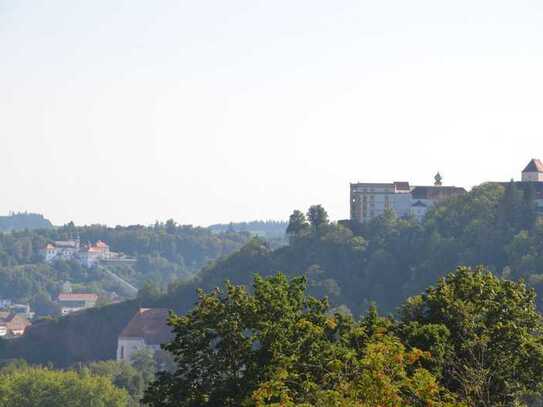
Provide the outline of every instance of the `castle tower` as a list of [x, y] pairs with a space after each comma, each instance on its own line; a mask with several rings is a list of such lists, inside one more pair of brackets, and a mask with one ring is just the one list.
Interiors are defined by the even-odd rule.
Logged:
[[538, 159], [532, 159], [525, 168], [522, 172], [522, 182], [543, 182], [543, 163]]

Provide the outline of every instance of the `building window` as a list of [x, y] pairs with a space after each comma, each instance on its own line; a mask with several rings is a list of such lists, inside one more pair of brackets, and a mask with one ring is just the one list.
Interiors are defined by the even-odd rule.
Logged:
[[121, 346], [120, 358], [124, 360], [124, 346]]

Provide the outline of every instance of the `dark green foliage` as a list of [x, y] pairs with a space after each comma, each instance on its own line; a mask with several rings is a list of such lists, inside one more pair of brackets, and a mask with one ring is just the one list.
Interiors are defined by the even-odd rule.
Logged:
[[104, 377], [110, 380], [117, 388], [125, 390], [130, 395], [131, 399], [130, 405], [139, 405], [139, 401], [143, 396], [144, 391], [148, 384], [144, 379], [141, 373], [134, 367], [126, 362], [108, 361], [102, 361], [100, 362], [95, 362], [84, 365], [78, 366], [75, 370], [85, 375], [92, 374], [90, 375]]
[[154, 380], [157, 369], [157, 357], [165, 352], [159, 352], [155, 355], [146, 348], [134, 353], [130, 363], [110, 360], [106, 361], [94, 362], [86, 364], [80, 364], [72, 369], [84, 374], [90, 374], [108, 378], [116, 387], [126, 390], [130, 397], [130, 406], [139, 406], [145, 390], [150, 383]]
[[328, 224], [329, 221], [327, 212], [325, 210], [321, 205], [312, 205], [308, 210], [307, 214], [307, 218], [311, 226], [317, 231], [324, 225]]
[[307, 221], [306, 216], [300, 210], [295, 210], [290, 216], [288, 226], [286, 230], [286, 233], [291, 236], [296, 236], [300, 235], [308, 230], [309, 225]]
[[390, 322], [378, 317], [374, 310], [360, 325], [344, 314], [329, 315], [327, 300], [319, 300], [305, 295], [305, 278], [288, 279], [280, 274], [266, 279], [256, 276], [252, 295], [245, 288], [227, 283], [224, 291], [217, 289], [208, 294], [200, 291], [197, 305], [188, 315], [171, 317], [170, 323], [177, 337], [164, 348], [175, 355], [177, 370], [173, 373], [160, 373], [158, 379], [147, 391], [144, 401], [154, 407], [225, 406], [370, 406], [374, 407], [383, 405], [420, 407], [427, 406], [457, 406], [445, 390], [439, 387], [431, 374], [416, 364], [423, 354], [415, 349], [408, 353], [398, 339], [388, 333]]
[[433, 357], [428, 367], [438, 376], [446, 387], [458, 394], [472, 406], [512, 406], [523, 394], [541, 391], [543, 380], [543, 320], [535, 305], [535, 293], [523, 283], [499, 279], [481, 267], [473, 269], [463, 267], [439, 280], [437, 286], [428, 288], [424, 294], [410, 298], [402, 308], [399, 330], [408, 344], [430, 352]]
[[330, 314], [326, 300], [319, 300], [305, 295], [306, 279], [300, 278], [288, 279], [282, 274], [267, 278], [255, 277], [253, 295], [243, 287], [227, 283], [224, 290], [216, 289], [207, 294], [200, 290], [196, 307], [186, 315], [172, 317], [170, 322], [177, 337], [164, 348], [175, 355], [177, 370], [172, 373], [162, 373], [146, 393], [146, 401], [154, 407], [225, 406], [372, 406], [456, 406], [489, 407], [521, 406], [524, 400], [537, 400], [543, 389], [543, 318], [535, 308], [535, 292], [523, 284], [499, 278], [481, 267], [473, 269], [460, 267], [421, 294], [410, 298], [401, 308], [399, 321], [380, 317], [374, 304], [359, 322], [343, 314]]

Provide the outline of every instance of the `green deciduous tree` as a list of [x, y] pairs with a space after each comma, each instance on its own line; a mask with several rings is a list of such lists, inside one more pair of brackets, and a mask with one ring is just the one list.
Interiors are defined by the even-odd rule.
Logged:
[[326, 211], [322, 205], [313, 205], [308, 209], [307, 218], [313, 228], [317, 231], [319, 231], [321, 227], [329, 222], [328, 215]]
[[113, 386], [110, 380], [104, 377], [89, 375], [81, 375], [73, 371], [67, 372], [55, 371], [42, 368], [31, 368], [27, 367], [6, 372], [0, 375], [0, 407], [62, 407], [125, 407], [128, 402], [128, 396], [126, 392]]
[[146, 348], [144, 348], [133, 353], [131, 357], [131, 364], [141, 375], [145, 384], [148, 384], [155, 379], [155, 373], [157, 369], [157, 364], [154, 358], [153, 351]]
[[[148, 389], [144, 401], [153, 406], [339, 406], [395, 407], [420, 406], [446, 406], [452, 399], [429, 371], [420, 366], [419, 359], [430, 356], [416, 349], [407, 351], [397, 338], [387, 334], [391, 323], [379, 318], [375, 312], [361, 323], [357, 323], [345, 314], [329, 314], [327, 300], [319, 300], [305, 295], [305, 278], [287, 279], [283, 274], [279, 274], [269, 278], [255, 277], [253, 295], [243, 287], [226, 283], [226, 290], [217, 289], [210, 293], [200, 291], [198, 304], [188, 315], [173, 316], [170, 321], [176, 336], [165, 348], [173, 354], [177, 363], [177, 372], [159, 374], [158, 380]], [[367, 335], [370, 324], [373, 335]]]
[[87, 372], [93, 375], [105, 377], [109, 379], [116, 387], [126, 390], [132, 398], [132, 404], [136, 405], [143, 396], [143, 393], [148, 383], [146, 383], [142, 373], [133, 366], [126, 362], [108, 361], [101, 361], [88, 364], [78, 369], [81, 372]]
[[535, 306], [535, 293], [522, 282], [514, 282], [500, 279], [481, 267], [473, 269], [462, 267], [438, 281], [436, 287], [430, 287], [424, 294], [411, 298], [402, 308], [400, 329], [408, 344], [432, 352], [434, 361], [428, 367], [441, 377], [441, 382], [473, 406], [509, 406], [519, 401], [523, 394], [540, 390], [543, 379], [543, 321]]
[[309, 226], [306, 217], [302, 212], [298, 210], [294, 210], [292, 214], [291, 214], [289, 218], [289, 223], [285, 232], [291, 236], [296, 236], [307, 230]]

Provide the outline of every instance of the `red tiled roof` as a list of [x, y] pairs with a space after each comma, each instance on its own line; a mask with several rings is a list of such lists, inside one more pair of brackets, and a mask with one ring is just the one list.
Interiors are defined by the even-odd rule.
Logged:
[[59, 302], [60, 301], [97, 301], [98, 297], [97, 294], [91, 293], [60, 293], [58, 297]]
[[143, 338], [147, 345], [159, 345], [168, 342], [172, 337], [171, 329], [167, 324], [167, 320], [169, 313], [168, 309], [156, 308], [142, 308], [137, 313], [123, 330], [120, 335], [120, 337], [127, 338]]

